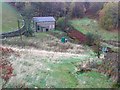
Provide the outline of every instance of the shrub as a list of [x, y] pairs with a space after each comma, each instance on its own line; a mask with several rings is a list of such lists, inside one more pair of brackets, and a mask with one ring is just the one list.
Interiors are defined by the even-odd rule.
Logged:
[[63, 30], [64, 30], [67, 24], [67, 18], [63, 17], [62, 17], [58, 19], [57, 22], [57, 26]]
[[93, 34], [89, 32], [86, 34], [87, 41], [86, 44], [90, 46], [91, 46], [95, 44], [96, 44], [96, 45], [100, 43], [100, 40], [101, 36], [96, 34]]
[[[94, 52], [97, 54], [98, 58], [100, 57], [100, 40], [101, 40], [101, 38], [100, 35], [97, 35], [97, 34], [87, 33], [86, 37], [87, 37], [87, 42], [86, 43], [87, 45], [89, 45], [89, 46], [93, 46], [93, 50], [94, 50]], [[94, 46], [93, 45], [94, 45]]]
[[34, 31], [32, 30], [31, 25], [30, 23], [25, 23], [25, 30], [26, 30], [24, 34], [24, 35], [28, 37], [33, 36]]
[[88, 33], [86, 34], [87, 40], [86, 44], [90, 46], [92, 46], [94, 43], [94, 39], [95, 41], [94, 35], [92, 33]]
[[112, 86], [112, 88], [120, 88], [120, 83], [114, 83]]

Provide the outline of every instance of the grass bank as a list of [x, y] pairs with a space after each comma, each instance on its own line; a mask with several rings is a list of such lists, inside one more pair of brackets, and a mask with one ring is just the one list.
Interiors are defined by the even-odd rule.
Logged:
[[70, 24], [77, 30], [83, 33], [83, 34], [87, 34], [89, 32], [94, 34], [98, 34], [101, 35], [102, 39], [105, 40], [118, 40], [118, 32], [109, 31], [105, 30], [99, 26], [98, 21], [94, 20], [95, 19], [84, 18], [82, 19], [76, 19], [70, 20]]
[[[5, 32], [7, 32], [17, 30], [18, 26], [17, 20], [19, 19], [22, 20], [22, 17], [18, 11], [13, 7], [7, 3], [6, 2], [2, 2], [2, 7], [1, 5], [2, 9], [2, 31], [0, 33]], [[21, 20], [20, 26], [22, 26], [22, 22]]]

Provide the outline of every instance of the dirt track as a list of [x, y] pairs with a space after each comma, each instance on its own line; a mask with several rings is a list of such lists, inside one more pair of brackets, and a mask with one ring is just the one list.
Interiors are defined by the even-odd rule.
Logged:
[[[21, 49], [17, 47], [6, 47], [12, 49], [14, 51], [26, 53], [28, 53], [32, 55], [32, 54], [35, 55], [44, 57], [48, 57], [54, 59], [56, 59], [62, 57], [69, 58], [70, 57], [74, 57], [85, 56], [87, 55], [81, 54], [77, 54], [66, 52], [59, 52], [47, 51], [43, 50], [31, 49]], [[4, 48], [6, 48], [5, 46]], [[3, 47], [3, 46], [2, 45], [2, 47]]]

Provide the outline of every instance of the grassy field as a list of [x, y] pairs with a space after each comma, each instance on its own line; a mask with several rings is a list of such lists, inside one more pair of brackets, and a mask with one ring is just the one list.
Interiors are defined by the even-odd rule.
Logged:
[[[9, 88], [18, 87], [22, 87], [20, 86], [32, 88], [36, 87], [41, 88], [51, 87], [62, 88], [108, 88], [112, 86], [113, 82], [106, 76], [100, 73], [94, 71], [90, 72], [82, 73], [76, 73], [76, 66], [87, 61], [89, 61], [94, 60], [99, 61], [96, 57], [95, 53], [88, 47], [70, 43], [62, 44], [60, 43], [60, 39], [57, 38], [50, 35], [49, 32], [47, 33], [37, 33], [36, 32], [35, 37], [23, 37], [23, 41], [25, 45], [25, 47], [21, 48], [20, 49], [21, 45], [20, 37], [7, 38], [3, 43], [7, 44], [9, 44], [9, 46], [18, 47], [19, 47], [19, 50], [20, 56], [16, 56], [12, 55], [9, 59], [12, 64], [14, 71], [15, 76], [11, 78], [5, 87]], [[61, 52], [57, 49], [61, 47], [61, 44], [62, 46], [63, 47], [68, 45], [71, 47], [67, 49], [65, 50], [67, 51]], [[38, 48], [32, 48], [34, 47], [30, 44], [38, 46], [36, 47]], [[54, 44], [51, 46], [49, 46], [49, 44]], [[55, 48], [57, 50], [54, 52]], [[54, 32], [58, 32], [60, 31], [56, 31]], [[14, 50], [18, 51], [17, 49]], [[73, 47], [72, 49], [70, 48]], [[41, 50], [46, 50], [44, 51]]]
[[85, 34], [89, 33], [88, 32], [101, 35], [102, 39], [107, 40], [118, 40], [118, 32], [111, 32], [103, 29], [98, 25], [98, 21], [92, 19], [86, 18], [82, 18], [84, 19], [80, 19], [70, 20], [71, 25], [76, 29]]
[[[17, 87], [18, 88], [22, 87], [35, 88], [45, 88], [49, 87], [62, 88], [109, 88], [112, 86], [113, 82], [106, 76], [105, 75], [98, 72], [93, 71], [82, 73], [76, 73], [76, 66], [82, 64], [82, 63], [94, 60], [95, 61], [101, 62], [97, 57], [96, 59], [96, 55], [90, 47], [84, 45], [80, 45], [73, 43], [69, 42], [69, 38], [67, 43], [63, 44], [60, 39], [61, 39], [61, 37], [66, 35], [66, 34], [60, 31], [56, 30], [52, 32], [47, 32], [37, 33], [36, 32], [34, 37], [28, 37], [22, 36], [23, 41], [20, 40], [20, 37], [17, 37], [7, 38], [3, 40], [2, 45], [7, 47], [11, 47], [16, 51], [17, 51], [18, 56], [13, 54], [8, 59], [12, 64], [13, 69], [14, 67], [14, 72], [12, 73], [16, 76], [11, 77], [5, 87], [8, 88], [13, 88]], [[87, 32], [97, 33], [101, 34], [102, 38], [106, 40], [110, 40], [113, 38], [115, 41], [117, 38], [116, 33], [112, 33], [105, 31], [99, 27], [97, 22], [95, 20], [89, 19], [85, 18], [87, 19], [76, 20], [72, 20], [70, 21], [73, 26], [78, 30], [85, 34], [87, 34]], [[2, 14], [2, 32], [6, 32], [16, 30], [17, 28], [17, 18], [21, 18], [20, 14], [12, 7], [6, 3], [3, 3], [2, 8], [3, 9]], [[1, 79], [0, 77], [0, 81], [2, 81]]]
[[79, 64], [83, 62], [84, 61], [89, 61], [91, 57], [92, 58], [90, 54], [86, 56], [82, 55], [76, 56], [77, 55], [73, 56], [67, 58], [67, 55], [61, 53], [61, 55], [58, 55], [58, 53], [50, 53], [52, 52], [41, 53], [44, 51], [40, 51], [33, 49], [31, 51], [27, 51], [27, 49], [21, 50], [21, 49], [19, 58], [17, 55], [17, 57], [13, 55], [9, 58], [11, 62], [14, 69], [14, 74], [16, 75], [12, 77], [6, 85], [5, 87], [8, 88], [18, 87], [18, 88], [22, 86], [24, 87], [33, 88], [37, 87], [38, 88], [54, 87], [57, 88], [110, 88], [112, 84], [112, 81], [108, 79], [108, 77], [104, 75], [94, 71], [90, 72], [83, 73], [79, 73], [77, 74], [75, 70], [77, 64], [79, 63]]
[[[14, 9], [16, 8], [14, 8], [8, 4], [4, 2], [2, 4], [2, 31], [0, 33], [3, 32], [7, 32], [17, 30], [17, 21], [18, 19], [22, 19], [21, 15]], [[21, 24], [22, 24], [22, 23], [21, 22]]]

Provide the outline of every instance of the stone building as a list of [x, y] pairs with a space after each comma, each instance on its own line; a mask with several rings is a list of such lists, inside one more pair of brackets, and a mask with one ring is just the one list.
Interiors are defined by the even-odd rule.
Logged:
[[54, 17], [33, 17], [33, 26], [35, 31], [38, 32], [38, 31], [41, 32], [45, 32], [50, 30], [54, 30], [55, 28], [55, 21]]

